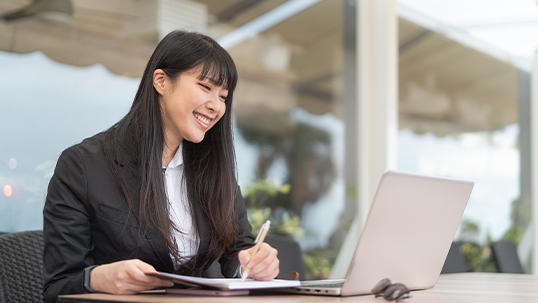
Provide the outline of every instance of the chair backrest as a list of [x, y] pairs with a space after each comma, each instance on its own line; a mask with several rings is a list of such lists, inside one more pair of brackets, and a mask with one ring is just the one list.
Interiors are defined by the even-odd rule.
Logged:
[[4, 234], [0, 235], [0, 302], [10, 303], [19, 302], [42, 302], [43, 276], [43, 232], [40, 230]]
[[[300, 247], [296, 241], [292, 237], [279, 235], [269, 234], [264, 241], [270, 245], [278, 251], [279, 267], [279, 277], [295, 271], [299, 273], [299, 278], [304, 281], [305, 277], [305, 271]], [[220, 264], [216, 260], [208, 270], [202, 273], [202, 277], [215, 278], [222, 278], [223, 276], [220, 270]]]
[[513, 243], [509, 241], [499, 241], [491, 244], [492, 254], [495, 261], [497, 265], [499, 272], [504, 273], [517, 273], [521, 274], [525, 273], [521, 265], [517, 251], [517, 246]]
[[461, 243], [459, 242], [452, 242], [451, 246], [440, 274], [467, 272], [467, 269], [465, 259], [460, 249]]
[[278, 251], [278, 258], [280, 262], [279, 267], [279, 277], [295, 271], [299, 273], [299, 278], [304, 281], [305, 277], [305, 271], [300, 247], [296, 241], [290, 236], [287, 236], [271, 234], [266, 236], [265, 242], [270, 245]]

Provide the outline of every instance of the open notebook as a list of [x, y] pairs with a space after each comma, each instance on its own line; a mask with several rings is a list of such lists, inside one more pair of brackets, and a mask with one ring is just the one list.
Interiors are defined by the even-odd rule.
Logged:
[[156, 276], [162, 279], [166, 279], [171, 280], [175, 283], [196, 286], [204, 288], [224, 290], [248, 290], [261, 289], [284, 288], [300, 286], [300, 281], [292, 280], [275, 279], [268, 281], [259, 281], [251, 279], [247, 279], [246, 281], [241, 281], [241, 278], [207, 278], [187, 276], [161, 272], [156, 273], [147, 273], [146, 275]]

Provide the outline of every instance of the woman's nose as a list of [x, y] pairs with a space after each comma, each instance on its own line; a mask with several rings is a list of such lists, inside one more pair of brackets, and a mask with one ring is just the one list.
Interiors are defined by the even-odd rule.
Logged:
[[218, 95], [216, 96], [211, 96], [210, 100], [206, 103], [206, 107], [213, 112], [218, 113], [220, 110], [221, 102]]

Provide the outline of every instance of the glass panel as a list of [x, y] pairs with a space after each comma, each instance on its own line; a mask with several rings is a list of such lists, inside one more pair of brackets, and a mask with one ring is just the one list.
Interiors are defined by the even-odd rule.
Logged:
[[398, 166], [402, 170], [462, 178], [475, 181], [475, 186], [455, 239], [467, 243], [462, 246], [470, 269], [476, 271], [495, 271], [496, 267], [491, 258], [489, 247], [490, 242], [505, 239], [519, 242], [529, 222], [528, 198], [521, 198], [520, 187], [520, 154], [518, 140], [520, 129], [518, 122], [518, 70], [512, 65], [449, 39], [442, 34], [433, 32], [406, 20], [400, 19], [399, 88], [400, 122]]
[[[0, 87], [3, 97], [0, 107], [1, 118], [0, 181], [0, 232], [42, 228], [42, 207], [51, 169], [62, 150], [112, 125], [126, 113], [131, 103], [144, 67], [158, 40], [175, 27], [204, 32], [217, 39], [241, 27], [288, 2], [284, 0], [180, 1], [105, 1], [82, 0], [73, 2], [73, 15], [34, 14], [24, 19], [0, 22]], [[240, 77], [234, 110], [236, 131], [235, 138], [239, 179], [254, 226], [269, 216], [274, 220], [271, 232], [292, 236], [300, 245], [305, 255], [307, 278], [326, 278], [353, 217], [353, 190], [348, 190], [347, 203], [344, 177], [345, 131], [343, 96], [343, 38], [344, 6], [354, 1], [326, 0], [312, 2], [294, 12], [291, 16], [260, 31], [229, 50], [237, 65]], [[0, 14], [32, 4], [23, 0], [0, 2]]]
[[[299, 243], [304, 254], [307, 278], [327, 278], [352, 218], [346, 217], [342, 219], [343, 214], [355, 214], [351, 205], [346, 207], [344, 172], [344, 138], [342, 69], [343, 65], [343, 1], [322, 1], [305, 9], [234, 47], [229, 50], [238, 66], [240, 77], [234, 110], [236, 119], [236, 146], [239, 170], [239, 178], [255, 230], [267, 217], [272, 219], [271, 232], [293, 236]], [[243, 18], [240, 13], [235, 19]]]
[[0, 231], [11, 232], [22, 230], [42, 229], [42, 209], [47, 186], [55, 165], [56, 160], [63, 149], [109, 127], [121, 118], [129, 108], [139, 80], [114, 75], [101, 66], [97, 65], [91, 67], [77, 68], [52, 61], [39, 51], [22, 55], [0, 51], [0, 90], [3, 96], [0, 106], [0, 141], [3, 142], [0, 151], [0, 185], [3, 189], [0, 199]]

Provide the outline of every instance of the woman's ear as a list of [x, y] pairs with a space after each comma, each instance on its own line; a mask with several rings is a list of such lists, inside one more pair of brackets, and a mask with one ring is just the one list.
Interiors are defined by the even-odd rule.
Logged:
[[165, 86], [166, 75], [162, 69], [158, 69], [154, 71], [153, 76], [153, 85], [157, 92], [161, 95], [163, 95]]

